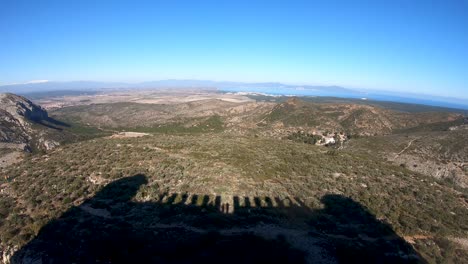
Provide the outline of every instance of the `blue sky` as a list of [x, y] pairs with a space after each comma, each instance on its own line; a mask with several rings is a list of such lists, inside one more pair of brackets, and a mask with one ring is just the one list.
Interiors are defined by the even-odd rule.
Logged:
[[81, 80], [136, 82], [165, 79], [200, 79], [257, 82], [270, 81], [301, 84], [340, 85], [353, 88], [376, 89], [468, 98], [468, 0], [429, 1], [399, 1], [223, 1], [100, 1], [44, 1], [0, 0], [0, 85], [38, 80], [68, 81]]

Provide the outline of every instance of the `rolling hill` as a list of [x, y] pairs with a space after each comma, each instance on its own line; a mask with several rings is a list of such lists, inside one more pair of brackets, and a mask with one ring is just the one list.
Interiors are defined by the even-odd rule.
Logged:
[[267, 123], [280, 123], [284, 126], [289, 127], [304, 127], [315, 128], [319, 130], [344, 131], [348, 134], [361, 135], [376, 135], [389, 134], [396, 130], [406, 128], [416, 127], [425, 124], [429, 124], [441, 122], [447, 122], [462, 118], [461, 114], [446, 112], [414, 112], [412, 113], [387, 109], [368, 104], [332, 103], [317, 103], [304, 101], [296, 98], [292, 98], [275, 106], [268, 114], [264, 116], [263, 121]]

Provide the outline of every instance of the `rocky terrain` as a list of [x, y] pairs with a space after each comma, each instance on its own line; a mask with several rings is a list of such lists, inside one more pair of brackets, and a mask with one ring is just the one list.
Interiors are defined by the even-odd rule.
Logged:
[[[52, 134], [50, 130], [59, 129], [53, 126], [55, 121], [49, 117], [47, 111], [25, 98], [24, 97], [12, 94], [0, 94], [0, 142], [7, 143], [19, 144], [28, 149], [36, 148], [48, 150], [53, 148], [59, 144], [58, 142], [48, 138], [48, 136]], [[11, 145], [3, 144], [4, 148], [9, 147]]]
[[[466, 120], [457, 112], [441, 111], [415, 106], [379, 106], [368, 102], [353, 103], [345, 101], [322, 102], [296, 98], [236, 101], [213, 99], [157, 104], [122, 102], [76, 105], [52, 110], [49, 117], [68, 126], [58, 125], [54, 132], [64, 134], [62, 144], [44, 152], [34, 151], [16, 165], [0, 167], [0, 248], [3, 263], [62, 263], [147, 261], [173, 263], [196, 261], [201, 262], [252, 263], [264, 262], [319, 263], [468, 263], [468, 193], [466, 187], [467, 137], [464, 128]], [[343, 144], [317, 145], [318, 135], [336, 136]], [[32, 132], [42, 121], [26, 118]], [[32, 141], [18, 141], [10, 144], [27, 144]]]
[[262, 123], [271, 124], [275, 124], [281, 127], [301, 127], [312, 128], [316, 130], [344, 131], [348, 134], [363, 136], [369, 136], [390, 134], [397, 130], [421, 126], [421, 125], [442, 122], [447, 122], [462, 118], [460, 114], [447, 112], [425, 112], [411, 113], [382, 108], [373, 105], [342, 103], [313, 103], [301, 100], [297, 98], [292, 98], [280, 104], [275, 105], [269, 113], [262, 118]]
[[0, 94], [0, 106], [1, 120], [2, 124], [0, 134], [0, 139], [2, 142], [19, 143], [25, 143], [33, 138], [29, 135], [32, 131], [30, 122], [35, 121], [39, 121], [47, 118], [47, 112], [41, 108], [35, 105], [26, 98], [11, 94]]
[[49, 150], [59, 145], [57, 141], [53, 139], [53, 132], [51, 132], [53, 126], [49, 124], [50, 120], [46, 111], [25, 98], [14, 94], [0, 94], [0, 167], [4, 167], [10, 164], [20, 161], [25, 151], [29, 152], [34, 149], [42, 149]]
[[362, 138], [351, 141], [346, 145], [347, 149], [357, 152], [366, 152], [376, 154], [396, 165], [402, 166], [414, 171], [439, 179], [443, 179], [450, 183], [463, 188], [468, 188], [468, 133], [463, 130], [444, 130], [442, 131], [430, 131], [424, 132], [402, 133], [385, 136], [366, 138]]
[[108, 135], [108, 133], [87, 129], [77, 125], [71, 126], [66, 123], [50, 117], [47, 111], [40, 106], [32, 102], [25, 97], [13, 94], [0, 94], [0, 168], [15, 163], [20, 162], [25, 154], [34, 152], [34, 153], [47, 151], [59, 146], [64, 143], [74, 142], [92, 137], [96, 135]]
[[129, 129], [152, 128], [169, 124], [187, 127], [198, 126], [209, 118], [218, 115], [222, 120], [224, 128], [229, 131], [241, 134], [257, 133], [277, 138], [286, 137], [291, 133], [300, 130], [311, 132], [345, 132], [349, 135], [368, 136], [389, 134], [397, 130], [412, 128], [427, 124], [431, 124], [456, 120], [462, 117], [460, 113], [442, 112], [422, 112], [412, 113], [393, 110], [365, 104], [352, 104], [348, 102], [324, 103], [307, 102], [297, 98], [290, 98], [280, 103], [264, 101], [231, 102], [224, 100], [203, 100], [181, 103], [153, 104], [146, 104], [127, 102], [85, 105], [60, 108], [52, 111], [52, 115], [59, 119], [82, 124], [88, 124], [105, 129]]

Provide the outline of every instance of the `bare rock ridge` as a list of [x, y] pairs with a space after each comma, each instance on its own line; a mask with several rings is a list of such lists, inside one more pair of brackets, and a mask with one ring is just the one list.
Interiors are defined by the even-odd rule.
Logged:
[[24, 146], [25, 150], [33, 148], [46, 149], [50, 149], [59, 144], [56, 141], [50, 140], [45, 137], [48, 129], [56, 128], [48, 124], [51, 120], [48, 115], [47, 111], [22, 96], [7, 93], [5, 94], [0, 94], [0, 143], [6, 146], [7, 143], [12, 143]]
[[23, 117], [29, 120], [44, 120], [48, 118], [47, 112], [41, 107], [33, 103], [29, 100], [21, 96], [13, 94], [8, 93], [6, 94], [0, 94], [1, 109], [7, 112], [20, 121], [20, 117]]

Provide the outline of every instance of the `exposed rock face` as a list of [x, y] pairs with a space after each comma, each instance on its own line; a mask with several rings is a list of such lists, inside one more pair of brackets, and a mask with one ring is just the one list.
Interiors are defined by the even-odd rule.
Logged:
[[24, 97], [13, 94], [7, 94], [0, 94], [0, 108], [10, 114], [16, 119], [20, 121], [24, 121], [24, 117], [26, 119], [35, 121], [47, 119], [48, 116], [46, 111], [41, 107], [33, 103]]
[[7, 93], [8, 94], [0, 94], [0, 142], [22, 144], [26, 144], [30, 147], [49, 149], [59, 144], [58, 143], [44, 138], [42, 133], [40, 133], [42, 128], [36, 128], [32, 125], [35, 123], [39, 124], [44, 121], [48, 120], [48, 115], [46, 110], [27, 99], [21, 96]]
[[8, 247], [2, 248], [0, 246], [1, 259], [2, 263], [10, 263], [11, 258], [13, 255], [18, 249], [18, 247], [10, 246], [12, 247]]

